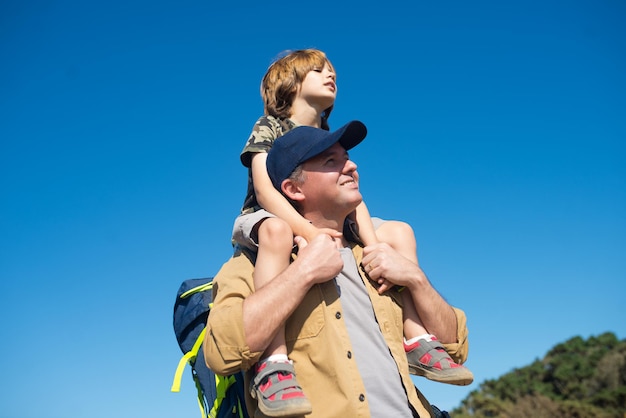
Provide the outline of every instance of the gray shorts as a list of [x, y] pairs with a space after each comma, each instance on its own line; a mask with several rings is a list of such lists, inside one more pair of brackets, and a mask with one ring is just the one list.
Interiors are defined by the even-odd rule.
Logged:
[[[249, 249], [255, 252], [258, 252], [258, 244], [257, 237], [252, 235], [257, 224], [265, 219], [277, 217], [264, 209], [260, 209], [254, 212], [238, 216], [235, 221], [232, 234], [232, 239], [234, 243], [238, 244], [242, 247]], [[351, 220], [348, 220], [348, 227], [356, 237], [358, 240], [358, 229], [355, 222]], [[375, 217], [371, 218], [375, 229], [378, 229], [385, 221], [385, 220]]]
[[257, 237], [252, 234], [253, 231], [258, 223], [265, 219], [277, 217], [264, 209], [260, 209], [254, 212], [238, 216], [235, 220], [232, 235], [233, 242], [238, 244], [243, 247], [251, 250], [257, 253], [258, 247]]

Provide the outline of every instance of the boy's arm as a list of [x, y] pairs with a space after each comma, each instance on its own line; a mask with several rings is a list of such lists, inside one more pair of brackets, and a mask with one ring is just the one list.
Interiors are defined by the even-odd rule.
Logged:
[[275, 189], [267, 172], [266, 163], [267, 153], [256, 153], [252, 158], [252, 175], [255, 192], [259, 205], [269, 212], [286, 221], [291, 228], [294, 234], [304, 237], [309, 242], [317, 235], [321, 232], [308, 221], [300, 215], [284, 196], [280, 192]]
[[355, 219], [358, 226], [358, 231], [359, 237], [365, 246], [371, 245], [375, 244], [379, 242], [375, 232], [375, 228], [372, 222], [372, 220], [367, 207], [363, 200], [358, 206], [355, 211]]

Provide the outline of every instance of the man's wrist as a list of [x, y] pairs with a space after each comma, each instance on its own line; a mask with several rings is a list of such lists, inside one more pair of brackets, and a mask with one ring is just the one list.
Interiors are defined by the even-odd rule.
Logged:
[[419, 267], [412, 273], [412, 277], [409, 282], [406, 286], [409, 290], [419, 290], [429, 283], [428, 279], [421, 269]]
[[285, 273], [289, 274], [293, 280], [296, 286], [302, 286], [305, 293], [314, 283], [314, 270], [308, 267], [309, 261], [305, 260], [301, 257], [297, 257], [294, 262], [290, 264]]

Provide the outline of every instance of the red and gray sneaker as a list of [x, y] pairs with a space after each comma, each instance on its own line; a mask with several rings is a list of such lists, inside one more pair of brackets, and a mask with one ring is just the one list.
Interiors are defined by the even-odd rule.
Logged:
[[292, 361], [265, 361], [255, 366], [255, 371], [256, 375], [251, 383], [251, 396], [258, 401], [258, 408], [266, 417], [286, 417], [306, 415], [312, 413], [312, 407], [310, 402], [304, 394], [296, 379]]
[[405, 351], [408, 359], [410, 373], [416, 375], [425, 377], [429, 380], [456, 385], [468, 385], [473, 382], [473, 375], [471, 371], [462, 365], [455, 363], [445, 350], [442, 344], [437, 340], [435, 336], [432, 336], [432, 340], [420, 339], [416, 342], [410, 345], [404, 344]]

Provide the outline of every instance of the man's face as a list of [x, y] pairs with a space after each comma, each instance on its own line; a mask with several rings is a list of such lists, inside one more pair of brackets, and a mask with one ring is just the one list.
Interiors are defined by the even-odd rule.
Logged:
[[335, 215], [346, 216], [363, 200], [359, 189], [357, 168], [356, 164], [349, 159], [348, 154], [340, 144], [336, 143], [327, 150], [302, 164], [305, 179], [300, 188], [305, 198], [304, 202], [310, 210], [314, 210], [323, 213], [327, 218]]

